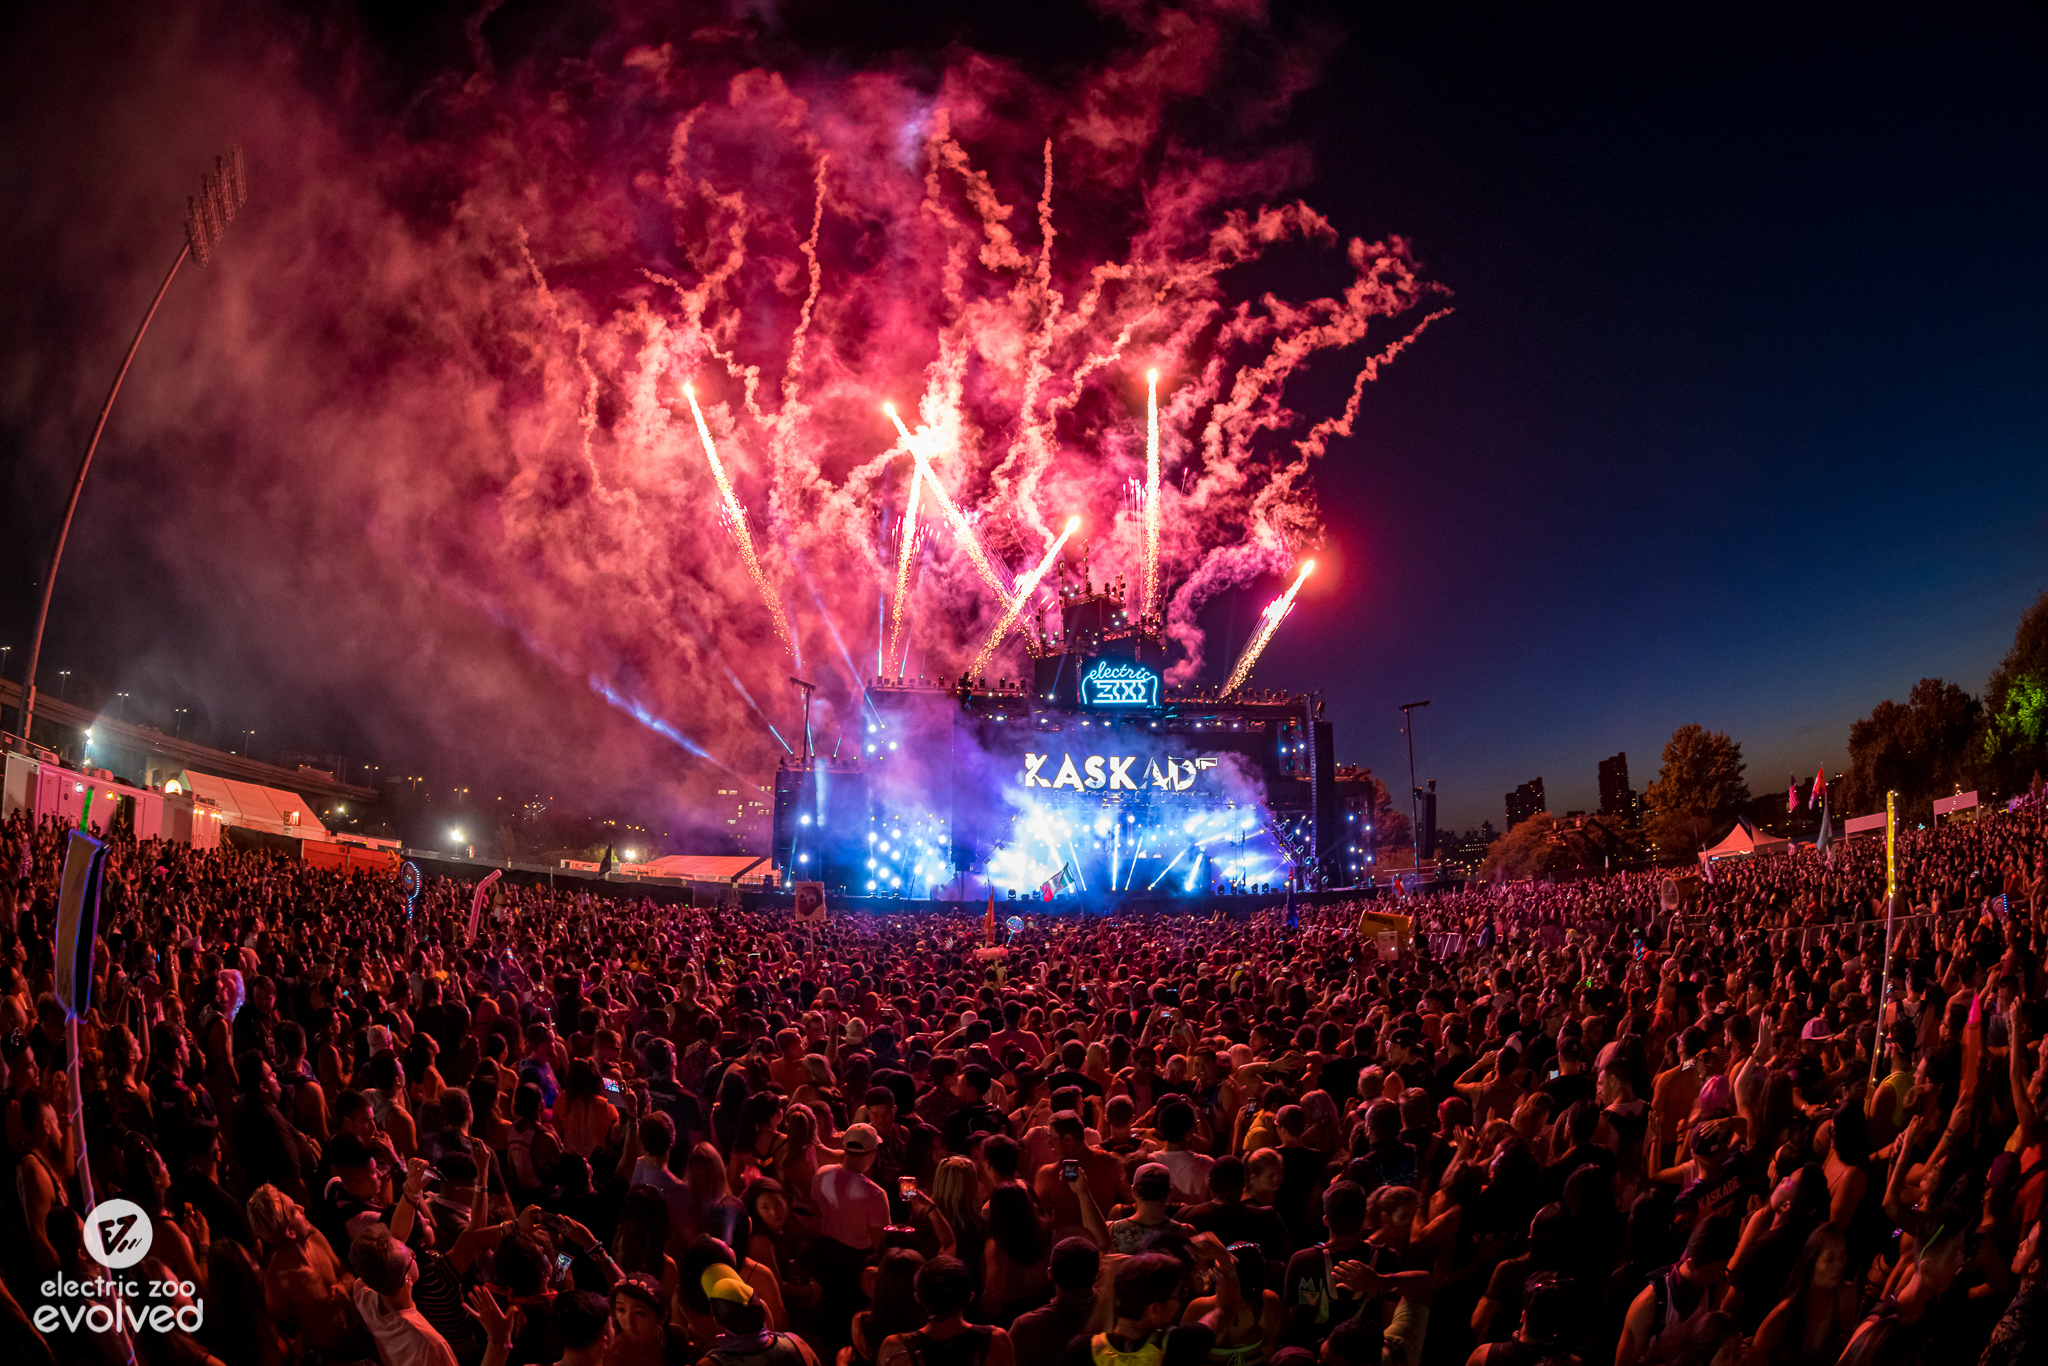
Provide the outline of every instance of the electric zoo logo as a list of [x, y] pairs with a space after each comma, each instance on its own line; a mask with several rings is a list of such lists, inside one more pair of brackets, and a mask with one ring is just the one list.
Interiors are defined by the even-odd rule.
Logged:
[[[45, 1334], [60, 1329], [86, 1333], [199, 1331], [203, 1324], [203, 1305], [192, 1282], [105, 1274], [82, 1282], [59, 1276], [43, 1281], [41, 1289], [46, 1301], [35, 1310], [31, 1321]], [[153, 1225], [145, 1210], [131, 1201], [116, 1198], [96, 1205], [86, 1216], [82, 1240], [87, 1254], [110, 1274], [126, 1271], [144, 1260], [153, 1244]]]

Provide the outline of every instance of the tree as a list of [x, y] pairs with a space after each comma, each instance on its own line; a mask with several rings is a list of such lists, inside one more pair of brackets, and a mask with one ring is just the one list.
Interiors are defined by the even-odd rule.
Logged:
[[1507, 833], [1492, 841], [1480, 869], [1481, 877], [1517, 880], [1539, 876], [1575, 861], [1555, 834], [1556, 818], [1547, 812], [1539, 812], [1517, 824]]
[[1980, 730], [1981, 704], [1956, 684], [1924, 677], [1914, 686], [1905, 705], [1883, 700], [1869, 716], [1851, 724], [1849, 739], [1850, 768], [1840, 794], [1844, 815], [1862, 815], [1882, 810], [1887, 791], [1899, 792], [1901, 819], [1931, 820], [1933, 799], [1975, 784], [1978, 765], [1974, 742]]
[[1721, 732], [1709, 732], [1695, 722], [1676, 729], [1663, 750], [1661, 771], [1644, 796], [1650, 814], [1645, 826], [1662, 856], [1687, 855], [1705, 847], [1706, 842], [1729, 829], [1750, 795], [1743, 777], [1744, 763], [1740, 745]]
[[2012, 647], [1988, 682], [1983, 702], [1983, 726], [1977, 750], [1982, 762], [1982, 776], [2001, 793], [2013, 793], [2029, 785], [2034, 775], [2048, 768], [2048, 591], [2043, 594], [2021, 617]]

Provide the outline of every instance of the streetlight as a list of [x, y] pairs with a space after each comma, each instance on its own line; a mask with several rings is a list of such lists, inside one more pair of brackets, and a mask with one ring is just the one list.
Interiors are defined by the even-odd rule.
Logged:
[[1412, 718], [1410, 712], [1430, 706], [1428, 699], [1417, 703], [1403, 704], [1400, 708], [1404, 717], [1404, 731], [1407, 737], [1410, 766], [1411, 812], [1411, 835], [1413, 846], [1413, 863], [1418, 869], [1422, 861], [1421, 848], [1421, 835], [1419, 817], [1421, 790], [1416, 786]]
[[200, 196], [188, 199], [184, 243], [137, 330], [113, 382], [82, 459], [53, 550], [49, 571], [45, 577], [24, 680], [19, 741], [24, 754], [31, 736], [40, 650], [54, 587], [64, 548], [96, 448], [107, 424], [111, 409], [143, 338], [178, 271], [188, 257], [195, 257], [204, 267], [246, 197], [244, 158], [239, 148], [229, 156], [216, 158], [215, 169], [203, 177]]
[[185, 717], [189, 715], [189, 708], [173, 708], [174, 722], [174, 738], [182, 738], [182, 727]]
[[60, 700], [68, 700], [68, 680], [72, 671], [60, 670], [59, 675], [61, 680], [60, 687]]

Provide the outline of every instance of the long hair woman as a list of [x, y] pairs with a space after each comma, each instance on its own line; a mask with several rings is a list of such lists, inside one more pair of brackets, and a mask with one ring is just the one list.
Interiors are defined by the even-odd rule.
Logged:
[[1780, 1300], [1763, 1319], [1745, 1358], [1745, 1366], [1825, 1366], [1836, 1361], [1857, 1322], [1857, 1287], [1847, 1278], [1848, 1244], [1842, 1232], [1830, 1223], [1823, 1223], [1807, 1237]]
[[647, 1275], [659, 1284], [664, 1302], [674, 1293], [677, 1277], [676, 1264], [666, 1251], [670, 1238], [670, 1222], [668, 1204], [654, 1187], [643, 1184], [633, 1186], [625, 1196], [611, 1244], [611, 1258], [622, 1273]]
[[883, 1343], [894, 1335], [913, 1331], [923, 1326], [928, 1318], [915, 1295], [915, 1280], [926, 1261], [918, 1251], [906, 1248], [893, 1248], [883, 1253], [877, 1265], [862, 1272], [871, 1307], [855, 1314], [851, 1326], [851, 1342], [838, 1356], [838, 1366], [874, 1366]]
[[984, 1280], [980, 1296], [981, 1318], [1006, 1328], [1018, 1315], [1044, 1301], [1050, 1287], [1048, 1232], [1028, 1189], [1019, 1184], [1006, 1182], [996, 1187], [989, 1198], [984, 1246]]

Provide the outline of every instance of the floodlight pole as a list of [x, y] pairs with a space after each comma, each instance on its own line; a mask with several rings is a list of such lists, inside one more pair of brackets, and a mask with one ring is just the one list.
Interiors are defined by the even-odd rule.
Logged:
[[810, 769], [813, 757], [811, 734], [811, 703], [816, 684], [791, 676], [788, 680], [801, 691], [803, 699], [803, 710], [802, 765], [805, 772]]
[[173, 262], [135, 334], [111, 386], [78, 469], [43, 585], [24, 678], [20, 730], [17, 740], [21, 753], [27, 753], [31, 740], [40, 649], [62, 556], [94, 455], [119, 392], [144, 337], [181, 266], [195, 253], [203, 266], [246, 197], [243, 158], [238, 148], [231, 157], [216, 158], [216, 168], [202, 180], [201, 197], [188, 201], [185, 242]]
[[1430, 706], [1428, 699], [1420, 702], [1404, 704], [1400, 707], [1404, 717], [1404, 732], [1407, 736], [1410, 770], [1411, 816], [1411, 839], [1414, 867], [1419, 871], [1421, 860], [1421, 835], [1419, 825], [1419, 805], [1420, 791], [1416, 783], [1412, 720], [1411, 711]]

